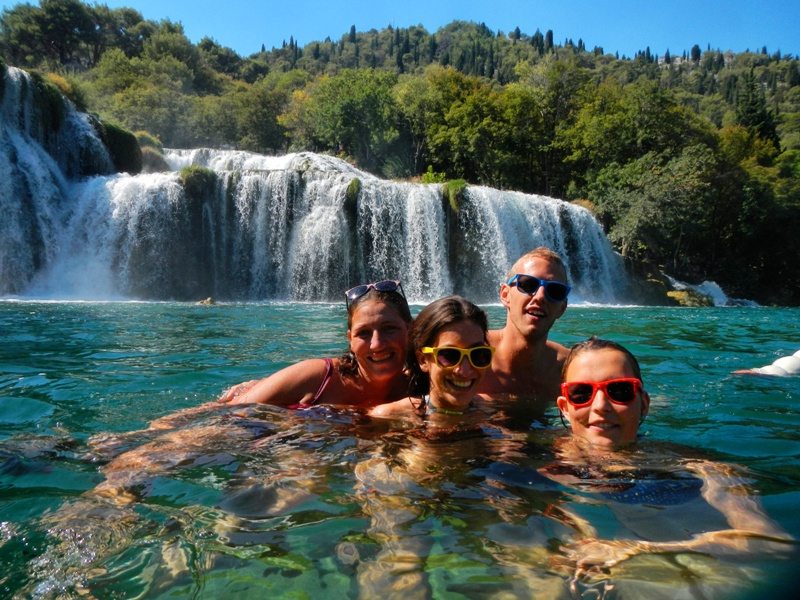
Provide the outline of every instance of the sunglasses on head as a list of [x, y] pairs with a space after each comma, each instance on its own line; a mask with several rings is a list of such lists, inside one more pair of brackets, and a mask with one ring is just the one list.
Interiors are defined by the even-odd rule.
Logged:
[[623, 405], [629, 404], [635, 400], [642, 389], [642, 380], [635, 378], [617, 378], [598, 382], [566, 382], [561, 384], [562, 395], [575, 407], [586, 406], [592, 402], [598, 390], [602, 390], [607, 398], [613, 403]]
[[345, 292], [347, 308], [350, 304], [373, 289], [379, 292], [394, 292], [399, 293], [404, 299], [405, 297], [401, 282], [397, 280], [383, 280], [377, 282], [355, 286]]
[[465, 355], [473, 367], [477, 369], [487, 369], [491, 364], [494, 348], [487, 346], [477, 346], [469, 348], [447, 347], [423, 347], [420, 351], [424, 354], [432, 354], [437, 363], [444, 368], [455, 368], [462, 360]]
[[517, 287], [519, 291], [528, 295], [533, 296], [540, 287], [544, 287], [544, 292], [547, 299], [554, 302], [565, 301], [572, 287], [560, 281], [542, 279], [526, 274], [516, 274], [507, 281], [507, 285]]

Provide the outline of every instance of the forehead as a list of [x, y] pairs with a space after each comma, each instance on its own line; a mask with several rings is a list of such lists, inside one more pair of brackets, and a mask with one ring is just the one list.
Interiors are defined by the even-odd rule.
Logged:
[[586, 350], [577, 354], [568, 366], [565, 381], [602, 381], [608, 379], [624, 377], [636, 377], [634, 369], [626, 355], [618, 350], [611, 348], [605, 348], [597, 350]]
[[463, 320], [449, 324], [439, 330], [435, 337], [434, 344], [438, 346], [443, 345], [457, 345], [464, 346], [481, 345], [485, 343], [485, 334], [481, 326], [471, 320]]
[[392, 321], [396, 321], [405, 325], [405, 323], [396, 307], [388, 303], [378, 299], [368, 299], [359, 303], [353, 311], [351, 321], [351, 328], [381, 322]]
[[553, 279], [561, 281], [566, 281], [566, 274], [563, 268], [557, 263], [541, 257], [530, 257], [521, 259], [515, 264], [513, 269], [514, 273], [521, 273], [535, 276], [541, 279]]

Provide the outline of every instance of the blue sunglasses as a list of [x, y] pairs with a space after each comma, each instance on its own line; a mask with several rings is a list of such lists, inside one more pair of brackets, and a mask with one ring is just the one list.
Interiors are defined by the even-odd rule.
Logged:
[[547, 299], [553, 302], [560, 302], [566, 300], [571, 289], [569, 285], [559, 281], [540, 279], [531, 275], [523, 274], [516, 274], [507, 281], [507, 285], [517, 287], [519, 291], [528, 295], [533, 296], [537, 292], [540, 287], [544, 287], [544, 292]]

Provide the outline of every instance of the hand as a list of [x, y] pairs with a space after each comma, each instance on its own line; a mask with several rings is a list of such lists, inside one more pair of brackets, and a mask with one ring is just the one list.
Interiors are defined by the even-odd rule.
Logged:
[[589, 574], [602, 572], [617, 565], [638, 554], [650, 551], [650, 544], [644, 541], [624, 540], [601, 540], [594, 538], [587, 538], [565, 547], [565, 554], [557, 562], [574, 569], [574, 576], [579, 578]]
[[217, 402], [224, 403], [232, 401], [239, 396], [245, 393], [255, 386], [260, 380], [250, 380], [233, 386], [224, 391], [221, 396], [217, 400]]

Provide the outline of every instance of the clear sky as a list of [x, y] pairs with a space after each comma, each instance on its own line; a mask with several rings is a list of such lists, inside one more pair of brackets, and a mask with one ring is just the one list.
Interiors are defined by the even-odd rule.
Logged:
[[[761, 49], [765, 45], [770, 54], [778, 50], [785, 54], [800, 55], [800, 0], [481, 0], [226, 0], [95, 0], [112, 8], [125, 6], [138, 10], [145, 19], [157, 21], [163, 19], [182, 23], [186, 35], [195, 43], [207, 36], [245, 56], [258, 52], [263, 44], [269, 49], [280, 46], [292, 36], [300, 46], [329, 37], [336, 41], [354, 25], [360, 31], [421, 24], [431, 33], [454, 20], [482, 22], [494, 31], [511, 32], [516, 26], [529, 35], [540, 29], [543, 34], [550, 28], [558, 45], [570, 37], [576, 44], [581, 38], [588, 49], [600, 45], [605, 51], [631, 57], [648, 46], [653, 54], [662, 55], [667, 49], [674, 57], [694, 46], [738, 52]], [[20, 2], [0, 2], [4, 9]]]

